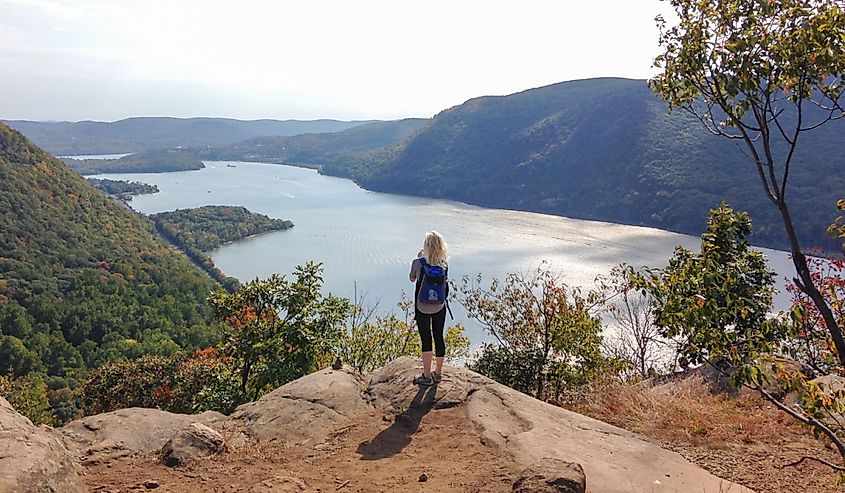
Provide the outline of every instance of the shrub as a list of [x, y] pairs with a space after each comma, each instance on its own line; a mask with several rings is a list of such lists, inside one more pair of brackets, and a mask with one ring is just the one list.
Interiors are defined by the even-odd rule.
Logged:
[[178, 413], [193, 413], [209, 410], [229, 413], [239, 404], [246, 400], [238, 387], [238, 381], [231, 369], [229, 362], [214, 349], [198, 350], [190, 355], [178, 354], [170, 357], [154, 356], [145, 356], [135, 360], [110, 363], [97, 368], [79, 390], [79, 406], [86, 415], [107, 412], [126, 407], [142, 407], [155, 408]]
[[584, 295], [579, 288], [569, 288], [542, 263], [532, 275], [509, 274], [502, 284], [494, 278], [488, 288], [482, 287], [480, 275], [472, 282], [465, 276], [457, 298], [466, 307], [468, 316], [479, 320], [488, 332], [496, 339], [497, 343], [484, 346], [473, 368], [499, 381], [543, 400], [560, 402], [608, 371], [615, 371], [613, 363], [601, 354], [602, 324], [597, 312], [604, 300], [604, 294], [594, 290]]
[[[371, 316], [375, 309], [365, 309], [360, 302], [354, 305], [352, 315], [349, 320], [349, 329], [338, 345], [337, 352], [342, 361], [350, 365], [361, 373], [369, 373], [383, 366], [399, 356], [408, 355], [419, 355], [421, 351], [421, 343], [414, 317], [414, 308], [413, 301], [407, 300], [404, 296], [398, 304], [405, 314], [401, 319], [394, 314], [376, 316], [371, 320]], [[444, 337], [446, 344], [446, 360], [452, 364], [465, 360], [469, 357], [470, 342], [462, 325], [458, 324], [446, 328]]]
[[219, 291], [209, 298], [217, 318], [227, 324], [221, 349], [222, 354], [231, 360], [239, 376], [241, 392], [255, 399], [265, 392], [316, 370], [328, 355], [332, 354], [343, 334], [342, 326], [351, 309], [348, 299], [322, 295], [322, 264], [310, 262], [304, 266], [295, 267], [295, 281], [289, 281], [282, 276], [274, 275], [266, 279], [257, 279], [242, 286], [240, 290], [231, 294]]
[[24, 377], [16, 378], [10, 375], [0, 375], [0, 396], [4, 397], [19, 413], [27, 417], [35, 424], [54, 424], [54, 418], [51, 405], [47, 395], [47, 386], [41, 377], [35, 374], [30, 374]]

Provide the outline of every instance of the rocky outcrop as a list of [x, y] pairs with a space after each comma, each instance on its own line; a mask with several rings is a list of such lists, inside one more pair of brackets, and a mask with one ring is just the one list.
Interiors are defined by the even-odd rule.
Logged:
[[172, 413], [155, 409], [139, 408], [129, 408], [100, 414], [73, 421], [64, 426], [61, 430], [67, 444], [83, 463], [103, 461], [140, 452], [157, 452], [179, 431], [195, 422], [213, 426], [222, 424], [227, 418], [220, 413], [210, 411], [197, 415], [186, 415]]
[[80, 477], [78, 467], [75, 463], [72, 455], [64, 445], [59, 434], [52, 429], [34, 426], [30, 420], [17, 413], [14, 409], [4, 398], [0, 397], [0, 493], [25, 492], [64, 492], [73, 493], [86, 491], [84, 483]]
[[367, 394], [375, 405], [388, 405], [395, 409], [405, 409], [416, 406], [448, 407], [464, 405], [469, 419], [479, 428], [482, 441], [492, 446], [504, 448], [520, 463], [527, 467], [552, 459], [579, 464], [583, 467], [589, 491], [607, 493], [627, 493], [633, 491], [651, 491], [656, 488], [669, 492], [747, 492], [751, 490], [721, 479], [690, 463], [677, 453], [666, 450], [633, 433], [593, 419], [540, 401], [465, 369], [449, 367], [444, 371], [443, 380], [432, 393], [412, 384], [413, 375], [419, 372], [419, 362], [414, 358], [402, 357], [373, 373]]
[[293, 444], [321, 436], [361, 411], [370, 409], [364, 397], [366, 386], [364, 379], [349, 368], [345, 367], [340, 370], [329, 369], [316, 372], [289, 383], [265, 395], [257, 401], [239, 406], [231, 416], [227, 428], [241, 429], [246, 436], [261, 441], [283, 444]]
[[[538, 401], [466, 369], [447, 367], [439, 385], [423, 388], [411, 383], [419, 368], [418, 358], [402, 357], [364, 378], [348, 368], [320, 371], [280, 387], [255, 402], [239, 406], [230, 417], [208, 412], [194, 417], [141, 408], [126, 409], [73, 421], [57, 433], [39, 429], [1, 402], [0, 455], [0, 492], [18, 485], [38, 484], [46, 490], [83, 491], [70, 458], [73, 453], [83, 462], [97, 462], [138, 452], [161, 452], [171, 464], [213, 453], [236, 438], [244, 444], [254, 441], [291, 446], [311, 441], [346, 428], [352, 420], [379, 418], [389, 422], [392, 413], [397, 423], [438, 409], [459, 408], [482, 443], [506, 453], [517, 466], [511, 479], [515, 491], [532, 491], [626, 493], [633, 491], [698, 492], [747, 492], [751, 490], [717, 478], [678, 455], [620, 428]], [[310, 491], [300, 479], [282, 475], [254, 483], [252, 491]], [[62, 437], [72, 451], [63, 450], [58, 436]]]
[[216, 454], [224, 449], [225, 443], [221, 434], [205, 425], [195, 422], [175, 434], [161, 449], [162, 460], [168, 467], [174, 467], [182, 464], [187, 460]]
[[845, 389], [845, 378], [842, 377], [836, 374], [827, 374], [813, 379], [812, 382], [823, 387], [826, 392], [834, 393]]
[[513, 485], [512, 493], [586, 493], [586, 479], [583, 469], [579, 464], [567, 462], [556, 459], [544, 459], [523, 470]]

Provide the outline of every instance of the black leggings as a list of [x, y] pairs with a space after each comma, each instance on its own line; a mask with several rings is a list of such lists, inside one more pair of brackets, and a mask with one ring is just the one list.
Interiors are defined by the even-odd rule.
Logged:
[[432, 335], [434, 340], [435, 352], [436, 357], [445, 357], [444, 329], [446, 313], [445, 305], [442, 310], [434, 314], [426, 314], [421, 312], [415, 308], [415, 318], [421, 339], [422, 347], [422, 352], [432, 352]]

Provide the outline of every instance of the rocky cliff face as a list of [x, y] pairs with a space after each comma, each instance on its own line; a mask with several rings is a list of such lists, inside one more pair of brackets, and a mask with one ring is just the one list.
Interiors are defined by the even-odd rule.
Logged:
[[74, 456], [61, 440], [61, 435], [51, 429], [34, 426], [30, 420], [18, 414], [4, 398], [0, 397], [0, 492], [54, 492], [83, 493], [86, 489]]
[[[0, 399], [0, 491], [85, 491], [78, 472], [81, 465], [89, 468], [131, 454], [139, 454], [132, 467], [141, 467], [146, 460], [165, 471], [157, 452], [176, 434], [190, 434], [197, 428], [210, 435], [215, 432], [192, 423], [201, 423], [220, 433], [227, 443], [223, 448], [217, 443], [203, 467], [208, 469], [232, 463], [255, 484], [242, 490], [273, 491], [286, 485], [281, 491], [316, 491], [327, 472], [309, 473], [309, 468], [348, 472], [354, 479], [353, 469], [363, 467], [363, 478], [374, 478], [349, 491], [388, 491], [375, 480], [378, 468], [397, 467], [393, 484], [406, 484], [411, 473], [402, 476], [403, 469], [413, 470], [413, 481], [431, 481], [427, 487], [442, 491], [467, 491], [474, 453], [490, 453], [484, 461], [501, 461], [495, 477], [488, 478], [484, 491], [586, 491], [606, 493], [640, 491], [744, 492], [749, 490], [718, 478], [673, 453], [627, 431], [536, 400], [468, 370], [448, 367], [441, 384], [428, 388], [412, 385], [413, 375], [420, 370], [416, 358], [403, 357], [368, 376], [358, 375], [348, 369], [319, 371], [275, 390], [255, 402], [240, 406], [229, 418], [216, 413], [188, 416], [147, 409], [129, 409], [88, 417], [54, 431], [35, 427]], [[437, 439], [435, 455], [446, 455], [450, 447], [462, 447], [456, 429], [478, 449], [462, 453], [465, 466], [450, 458], [452, 468], [435, 468], [442, 478], [431, 478], [415, 469], [421, 459], [409, 446], [421, 429], [421, 423], [426, 432]], [[265, 450], [272, 445], [283, 453], [257, 466], [255, 454], [245, 461], [234, 460], [239, 450]], [[192, 491], [197, 475], [193, 473], [182, 478], [168, 474], [169, 491]], [[380, 432], [361, 444], [356, 431], [365, 425]], [[341, 454], [345, 434], [356, 447], [346, 456]], [[305, 457], [299, 478], [288, 475], [298, 468], [294, 455]], [[334, 446], [333, 453], [314, 459], [323, 449]], [[335, 487], [345, 486], [339, 473], [335, 473]], [[406, 465], [395, 464], [414, 455]], [[170, 449], [183, 438], [169, 442]], [[449, 470], [454, 477], [442, 479]]]

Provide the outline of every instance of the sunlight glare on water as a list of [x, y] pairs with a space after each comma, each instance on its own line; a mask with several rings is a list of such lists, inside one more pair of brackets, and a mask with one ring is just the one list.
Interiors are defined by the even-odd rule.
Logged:
[[[211, 254], [217, 267], [244, 282], [273, 273], [290, 273], [295, 266], [314, 259], [324, 264], [325, 292], [352, 298], [356, 288], [370, 303], [379, 302], [379, 311], [394, 310], [403, 290], [409, 294], [413, 286], [408, 280], [409, 264], [421, 247], [424, 234], [434, 228], [443, 234], [450, 246], [450, 278], [456, 280], [465, 275], [503, 278], [508, 272], [531, 272], [544, 260], [571, 286], [592, 287], [596, 275], [605, 274], [622, 261], [635, 266], [664, 266], [676, 245], [697, 249], [700, 239], [662, 230], [515, 211], [482, 208], [455, 202], [370, 192], [345, 179], [322, 176], [314, 170], [270, 164], [209, 162], [204, 170], [154, 174], [102, 175], [112, 179], [128, 179], [158, 185], [158, 194], [136, 196], [130, 204], [141, 213], [151, 213], [209, 205], [242, 205], [254, 212], [294, 221], [294, 229], [252, 237], [223, 247]], [[475, 346], [488, 338], [477, 323], [466, 320], [463, 310], [453, 304], [456, 320], [464, 323]], [[791, 264], [785, 252], [764, 250], [780, 278], [789, 273]], [[777, 298], [778, 308], [785, 308], [788, 298], [784, 293]]]

